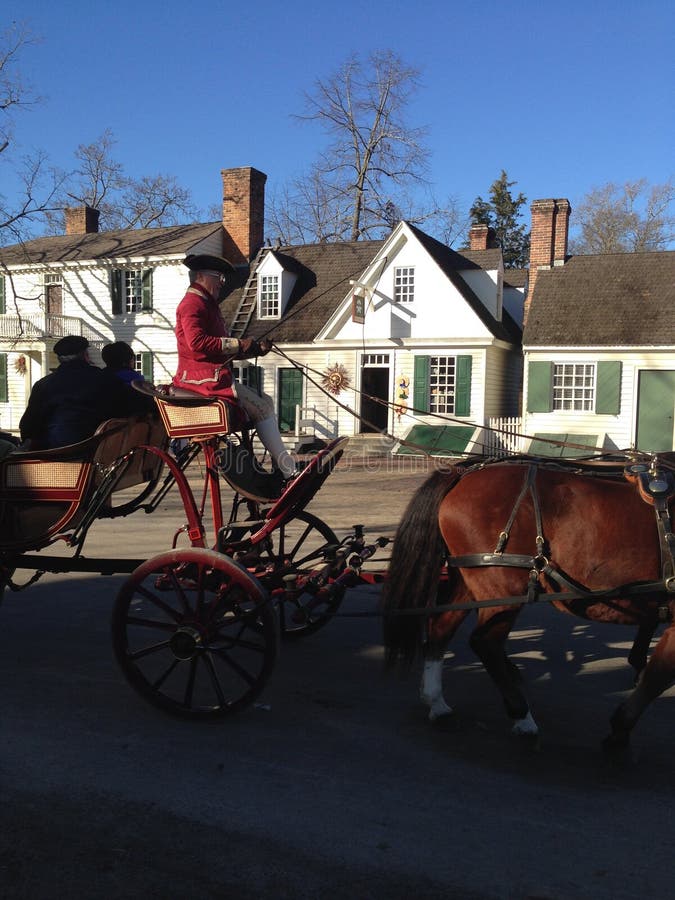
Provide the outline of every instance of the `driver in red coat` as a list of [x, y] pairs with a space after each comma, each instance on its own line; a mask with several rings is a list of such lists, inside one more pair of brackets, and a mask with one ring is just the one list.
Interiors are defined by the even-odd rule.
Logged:
[[218, 396], [233, 404], [239, 404], [255, 427], [259, 437], [284, 479], [292, 478], [296, 473], [295, 462], [283, 445], [274, 413], [273, 401], [267, 394], [260, 394], [236, 381], [233, 374], [232, 360], [252, 358], [268, 354], [272, 345], [270, 340], [241, 339], [230, 337], [219, 307], [220, 292], [235, 271], [228, 261], [221, 257], [209, 255], [188, 255], [184, 261], [190, 273], [190, 286], [177, 308], [175, 330], [178, 353], [178, 368], [173, 380], [173, 385], [208, 396]]

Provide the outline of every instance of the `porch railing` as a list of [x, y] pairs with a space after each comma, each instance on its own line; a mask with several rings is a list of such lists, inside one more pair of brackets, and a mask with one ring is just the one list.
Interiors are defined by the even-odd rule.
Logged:
[[71, 335], [85, 336], [92, 343], [106, 342], [106, 338], [81, 319], [77, 317], [37, 313], [18, 316], [9, 314], [0, 315], [0, 340], [18, 340], [39, 341]]

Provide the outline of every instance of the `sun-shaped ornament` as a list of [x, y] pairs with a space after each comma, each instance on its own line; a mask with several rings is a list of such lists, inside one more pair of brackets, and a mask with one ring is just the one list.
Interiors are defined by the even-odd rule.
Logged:
[[336, 363], [325, 371], [322, 381], [322, 386], [330, 393], [336, 396], [350, 387], [350, 381], [345, 367], [342, 364]]

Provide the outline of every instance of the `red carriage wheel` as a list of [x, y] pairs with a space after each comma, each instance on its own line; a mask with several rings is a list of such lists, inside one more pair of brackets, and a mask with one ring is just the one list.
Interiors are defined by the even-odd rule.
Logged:
[[267, 594], [256, 579], [230, 559], [212, 551], [192, 548], [165, 552], [138, 567], [123, 585], [115, 601], [112, 618], [112, 640], [116, 658], [127, 680], [142, 697], [161, 709], [186, 718], [219, 718], [235, 713], [253, 702], [265, 685], [273, 670], [278, 648], [278, 632], [275, 613]]

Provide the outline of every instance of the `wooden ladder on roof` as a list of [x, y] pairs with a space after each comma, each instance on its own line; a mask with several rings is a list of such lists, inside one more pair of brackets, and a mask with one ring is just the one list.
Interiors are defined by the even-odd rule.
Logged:
[[243, 290], [238, 308], [232, 321], [230, 327], [230, 336], [240, 338], [244, 335], [252, 317], [257, 301], [257, 287], [258, 281], [257, 274], [258, 266], [267, 248], [262, 246], [258, 251], [250, 267], [249, 275]]

